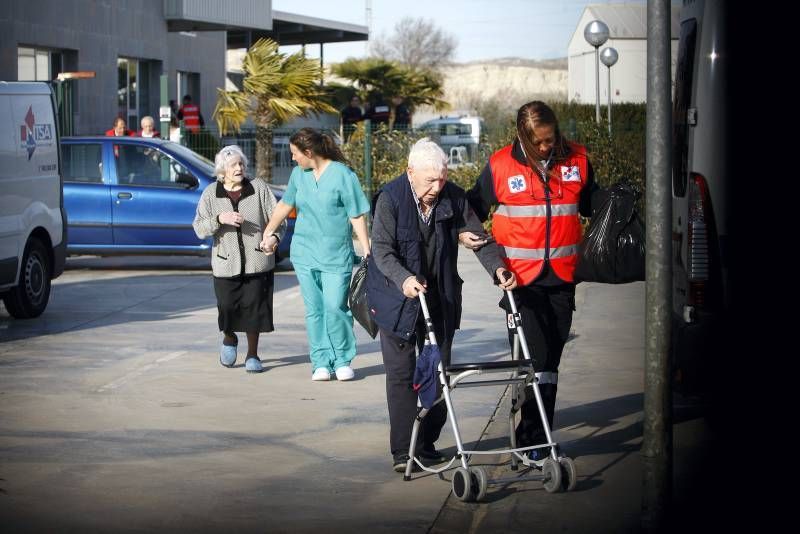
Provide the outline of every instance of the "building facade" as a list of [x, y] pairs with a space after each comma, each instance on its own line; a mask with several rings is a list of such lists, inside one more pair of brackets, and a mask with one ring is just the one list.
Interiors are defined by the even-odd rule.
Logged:
[[284, 44], [319, 43], [367, 39], [366, 27], [273, 12], [270, 0], [4, 0], [0, 13], [0, 80], [53, 80], [61, 72], [92, 71], [95, 77], [73, 81], [72, 111], [75, 135], [99, 134], [111, 128], [116, 116], [126, 118], [129, 129], [138, 130], [141, 117], [151, 114], [158, 123], [159, 107], [169, 104], [161, 101], [161, 76], [166, 74], [168, 99], [180, 106], [183, 95], [190, 94], [208, 123], [215, 107], [217, 89], [226, 86], [226, 50], [252, 43], [255, 37], [269, 36]]
[[[568, 100], [580, 103], [594, 104], [596, 97], [595, 49], [585, 40], [584, 29], [589, 22], [599, 19], [609, 27], [609, 38], [599, 49], [600, 53], [606, 47], [615, 47], [619, 56], [617, 63], [610, 70], [612, 103], [626, 102], [641, 103], [646, 102], [647, 70], [647, 44], [646, 3], [635, 4], [594, 4], [586, 7], [569, 42], [568, 49]], [[672, 6], [671, 35], [672, 74], [674, 78], [679, 32], [679, 6]], [[605, 105], [608, 101], [608, 83], [609, 69], [599, 61], [600, 87], [600, 104]]]

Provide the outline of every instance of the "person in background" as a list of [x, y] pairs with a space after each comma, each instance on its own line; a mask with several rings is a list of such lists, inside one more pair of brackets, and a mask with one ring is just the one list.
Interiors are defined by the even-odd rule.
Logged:
[[411, 114], [403, 96], [394, 96], [392, 99], [392, 103], [395, 108], [395, 117], [393, 125], [393, 129], [403, 131], [405, 131], [409, 129], [411, 121]]
[[[593, 193], [599, 192], [585, 147], [567, 140], [560, 131], [558, 121], [552, 109], [541, 101], [532, 101], [518, 109], [516, 124], [517, 135], [513, 142], [493, 154], [467, 196], [476, 214], [482, 221], [487, 219], [491, 208], [497, 207], [492, 216], [492, 233], [503, 250], [506, 267], [515, 274], [520, 287], [514, 293], [549, 424], [553, 424], [560, 358], [570, 331], [575, 303], [575, 284], [573, 276], [577, 260], [577, 246], [582, 234], [579, 214], [590, 217]], [[521, 407], [521, 420], [516, 430], [518, 448], [547, 443], [535, 398], [531, 394]], [[549, 454], [549, 448], [531, 449], [528, 457], [540, 467]], [[505, 295], [500, 303], [512, 325], [510, 306]], [[514, 330], [509, 328], [508, 337], [513, 349]], [[464, 244], [471, 248], [482, 245], [476, 243]]]
[[[414, 144], [409, 154], [407, 171], [381, 188], [376, 195], [372, 233], [373, 251], [367, 272], [367, 297], [374, 320], [379, 327], [382, 355], [385, 367], [387, 401], [390, 423], [390, 448], [395, 472], [403, 472], [406, 468], [413, 424], [417, 413], [417, 394], [412, 388], [417, 355], [426, 340], [426, 329], [417, 295], [424, 293], [441, 351], [442, 363], [447, 368], [454, 333], [460, 326], [463, 282], [457, 272], [459, 242], [465, 240], [482, 245], [474, 249], [482, 265], [503, 289], [513, 289], [516, 279], [503, 265], [496, 244], [486, 244], [483, 228], [466, 200], [464, 190], [447, 180], [447, 156], [439, 146], [427, 137]], [[437, 403], [421, 422], [418, 451], [421, 460], [438, 463], [444, 459], [434, 446], [448, 415], [444, 403]]]
[[275, 256], [268, 249], [269, 241], [279, 239], [285, 234], [286, 223], [272, 225], [273, 230], [268, 233], [262, 230], [272, 219], [277, 201], [264, 180], [247, 178], [247, 158], [237, 144], [222, 148], [215, 158], [215, 173], [218, 180], [206, 187], [201, 196], [192, 226], [199, 238], [213, 237], [211, 258], [214, 290], [218, 309], [218, 326], [223, 335], [220, 347], [219, 359], [221, 366], [232, 368], [237, 360], [238, 337], [235, 332], [245, 332], [249, 343], [244, 367], [248, 373], [257, 373], [263, 370], [258, 353], [259, 334], [274, 331], [272, 300], [273, 296]]
[[[124, 118], [118, 117], [114, 119], [113, 128], [105, 132], [105, 136], [117, 137], [126, 136], [135, 136], [135, 132], [127, 129], [127, 124]], [[114, 145], [113, 148], [115, 157], [119, 158], [119, 145]]]
[[354, 95], [347, 106], [341, 111], [342, 125], [345, 143], [355, 130], [357, 123], [364, 119], [364, 113], [361, 107], [361, 99], [356, 95]]
[[[347, 303], [348, 292], [354, 264], [353, 230], [366, 257], [371, 253], [366, 218], [369, 206], [356, 175], [346, 164], [343, 154], [331, 136], [310, 128], [303, 128], [290, 137], [290, 149], [293, 159], [298, 164], [291, 173], [287, 188], [264, 233], [268, 235], [296, 208], [297, 216], [290, 252], [304, 302], [313, 381], [328, 381], [334, 373], [339, 381], [354, 379], [354, 372], [350, 364], [356, 353], [356, 339], [353, 330], [353, 317]], [[265, 244], [275, 250], [279, 241], [272, 239]]]
[[125, 120], [121, 117], [116, 117], [113, 123], [113, 128], [106, 131], [104, 136], [134, 136], [135, 132], [127, 129], [127, 124]]
[[183, 103], [177, 113], [178, 120], [183, 120], [185, 129], [190, 133], [194, 134], [199, 133], [200, 129], [204, 126], [204, 119], [200, 111], [199, 106], [192, 101], [191, 95], [187, 94], [183, 97]]
[[373, 101], [368, 113], [365, 117], [371, 119], [373, 129], [377, 129], [380, 124], [388, 124], [390, 117], [390, 107], [384, 98], [382, 94], [378, 93], [373, 96]]
[[145, 116], [141, 119], [140, 124], [141, 128], [137, 135], [140, 137], [151, 138], [160, 138], [160, 132], [155, 129], [155, 122], [152, 116]]
[[169, 140], [177, 143], [181, 143], [182, 135], [180, 127], [179, 122], [176, 115], [172, 114], [170, 118], [169, 129]]

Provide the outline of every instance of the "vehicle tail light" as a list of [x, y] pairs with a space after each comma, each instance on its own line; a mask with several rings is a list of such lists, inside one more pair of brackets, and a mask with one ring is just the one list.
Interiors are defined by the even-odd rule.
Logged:
[[289, 214], [287, 218], [296, 219], [297, 215], [296, 208], [293, 208]]
[[688, 245], [687, 262], [689, 287], [688, 304], [701, 308], [706, 306], [706, 295], [709, 283], [710, 264], [709, 233], [709, 219], [711, 212], [707, 182], [701, 174], [692, 173], [689, 181], [688, 200]]

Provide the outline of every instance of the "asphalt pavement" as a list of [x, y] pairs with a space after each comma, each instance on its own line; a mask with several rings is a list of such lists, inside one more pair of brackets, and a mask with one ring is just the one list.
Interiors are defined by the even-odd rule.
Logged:
[[[276, 331], [262, 336], [259, 353], [267, 371], [254, 375], [243, 371], [243, 345], [235, 369], [222, 368], [217, 359], [216, 309], [208, 259], [140, 257], [70, 257], [65, 274], [55, 281], [48, 311], [36, 320], [16, 321], [0, 308], [0, 531], [209, 532], [236, 530], [247, 532], [631, 532], [640, 530], [642, 477], [639, 450], [642, 437], [644, 282], [617, 286], [580, 283], [571, 337], [562, 359], [555, 437], [576, 463], [579, 484], [572, 493], [547, 494], [538, 481], [514, 481], [491, 486], [483, 503], [461, 503], [450, 494], [452, 470], [440, 476], [417, 473], [409, 483], [391, 469], [384, 377], [378, 343], [356, 325], [358, 348], [353, 382], [312, 382], [301, 299], [290, 261], [277, 268], [274, 302]], [[458, 265], [464, 283], [464, 316], [453, 346], [454, 361], [490, 361], [509, 357], [504, 317], [497, 305], [501, 294], [471, 254], [464, 251]], [[462, 435], [468, 447], [504, 447], [508, 398], [503, 387], [456, 389], [454, 399]], [[690, 407], [675, 412], [675, 484], [677, 509], [687, 509], [693, 470], [708, 449], [708, 433], [702, 414]], [[516, 477], [498, 458], [490, 456], [479, 461], [496, 477]], [[443, 452], [453, 454], [455, 443], [448, 425], [438, 445]]]

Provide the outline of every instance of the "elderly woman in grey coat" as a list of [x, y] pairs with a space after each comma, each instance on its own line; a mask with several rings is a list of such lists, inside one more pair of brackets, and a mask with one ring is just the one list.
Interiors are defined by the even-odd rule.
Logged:
[[266, 226], [278, 201], [263, 180], [246, 178], [248, 160], [237, 145], [223, 147], [215, 158], [216, 183], [211, 184], [203, 191], [193, 224], [196, 234], [201, 238], [213, 237], [212, 260], [213, 279], [218, 309], [218, 323], [223, 336], [220, 345], [220, 363], [227, 368], [234, 367], [237, 357], [238, 338], [235, 332], [246, 332], [248, 348], [245, 364], [246, 371], [257, 373], [263, 370], [258, 353], [259, 333], [273, 331], [272, 304], [275, 258], [274, 252], [286, 229], [286, 222], [282, 223], [275, 232], [266, 232]]

